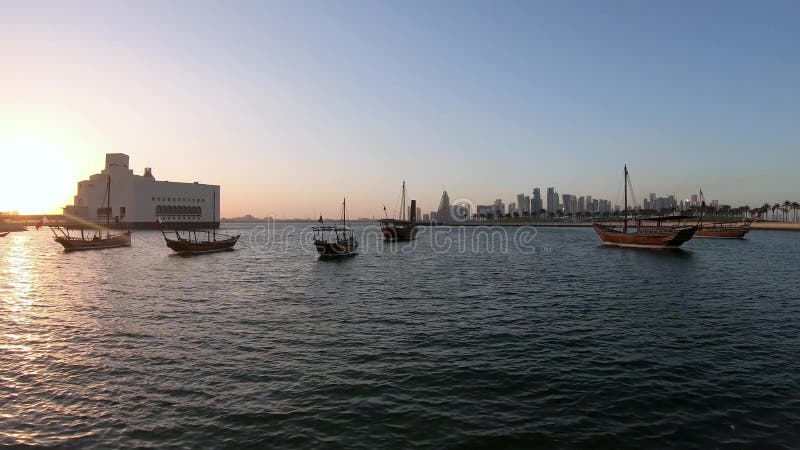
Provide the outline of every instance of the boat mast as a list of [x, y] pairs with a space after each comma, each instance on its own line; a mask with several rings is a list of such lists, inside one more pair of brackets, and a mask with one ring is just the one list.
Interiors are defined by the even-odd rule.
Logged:
[[623, 210], [624, 216], [624, 222], [623, 231], [627, 233], [627, 227], [628, 229], [627, 222], [628, 224], [627, 217], [627, 197], [628, 179], [628, 175], [627, 166], [625, 163], [624, 170], [624, 212]]
[[106, 194], [107, 198], [107, 209], [106, 213], [107, 217], [106, 238], [108, 239], [110, 236], [110, 217], [111, 213], [110, 200], [110, 178], [111, 180], [110, 173], [107, 180], [107, 190]]
[[405, 221], [406, 219], [405, 207], [406, 199], [405, 181], [403, 181], [402, 186], [401, 207], [401, 220]]
[[216, 218], [215, 214], [216, 210], [216, 205], [215, 190], [213, 190], [212, 193], [212, 233], [215, 241], [216, 230], [215, 226], [214, 228]]
[[343, 201], [343, 217], [342, 215], [343, 221], [343, 228], [346, 227], [346, 198], [344, 198]]

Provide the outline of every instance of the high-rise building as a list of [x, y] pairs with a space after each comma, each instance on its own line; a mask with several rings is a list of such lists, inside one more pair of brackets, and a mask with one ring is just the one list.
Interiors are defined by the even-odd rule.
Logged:
[[693, 194], [692, 193], [690, 202], [691, 206], [698, 206], [698, 196], [697, 194]]
[[547, 191], [547, 211], [550, 213], [554, 213], [562, 209], [559, 202], [559, 194], [555, 191], [554, 187], [549, 187]]
[[[413, 216], [417, 218], [418, 221], [422, 216], [421, 209], [420, 207], [416, 207], [416, 214], [417, 215]], [[407, 214], [407, 218], [409, 221], [412, 216], [412, 210], [410, 206], [408, 208]]]
[[577, 213], [578, 207], [578, 203], [576, 195], [566, 194], [562, 194], [563, 204], [563, 214], [568, 215]]
[[541, 196], [539, 188], [533, 188], [532, 196], [531, 211], [534, 214], [539, 214], [542, 209], [543, 209], [543, 205]]
[[591, 195], [587, 195], [585, 201], [586, 208], [587, 212], [591, 213], [595, 212], [595, 211], [593, 207], [593, 202], [592, 197]]
[[442, 194], [438, 210], [436, 215], [439, 222], [445, 223], [449, 223], [453, 220], [450, 216], [450, 212], [451, 212], [449, 196], [446, 190]]
[[525, 210], [524, 203], [525, 205], [525, 195], [523, 194], [517, 194], [517, 203], [516, 201], [517, 208], [517, 212], [522, 216]]
[[582, 213], [586, 213], [585, 198], [586, 197], [582, 196], [578, 198], [577, 207], [577, 212]]

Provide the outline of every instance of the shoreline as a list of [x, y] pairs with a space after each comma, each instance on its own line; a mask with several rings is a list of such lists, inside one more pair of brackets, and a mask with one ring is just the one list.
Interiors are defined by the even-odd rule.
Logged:
[[[566, 228], [579, 228], [592, 227], [593, 222], [560, 222], [538, 221], [510, 221], [506, 222], [486, 221], [480, 222], [470, 221], [459, 224], [450, 224], [449, 226], [455, 227], [499, 226], [518, 227], [524, 226]], [[762, 231], [800, 231], [800, 222], [751, 222], [751, 231], [757, 230]], [[232, 221], [224, 221], [220, 224], [235, 224], [239, 225], [254, 224], [262, 224], [266, 221], [244, 221], [240, 222]], [[314, 223], [314, 220], [299, 220], [295, 221], [287, 220], [275, 220], [274, 223]], [[445, 224], [440, 224], [418, 223], [418, 226], [425, 227], [448, 226]], [[373, 221], [361, 220], [353, 220], [353, 224], [373, 223]], [[622, 222], [604, 222], [621, 226]]]

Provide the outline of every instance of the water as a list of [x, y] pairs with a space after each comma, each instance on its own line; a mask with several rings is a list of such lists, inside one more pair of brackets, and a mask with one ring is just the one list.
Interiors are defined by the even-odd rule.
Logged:
[[[469, 235], [422, 233], [413, 253], [379, 247], [375, 236], [364, 238], [362, 255], [339, 261], [320, 261], [301, 247], [298, 233], [278, 224], [276, 245], [268, 245], [252, 225], [227, 228], [244, 235], [236, 251], [188, 258], [171, 255], [157, 232], [135, 232], [133, 248], [64, 254], [45, 231], [12, 234], [0, 240], [0, 443], [77, 447], [318, 447], [371, 448], [478, 446], [741, 447], [800, 446], [800, 301], [797, 281], [800, 264], [800, 234], [752, 231], [746, 241], [692, 240], [680, 252], [605, 248], [590, 229], [542, 229], [520, 249], [512, 243], [507, 252], [471, 248]], [[441, 251], [447, 237], [456, 242], [449, 251]]]

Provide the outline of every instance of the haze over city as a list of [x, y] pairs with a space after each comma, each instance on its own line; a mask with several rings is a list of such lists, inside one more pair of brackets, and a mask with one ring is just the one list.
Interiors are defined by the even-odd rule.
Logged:
[[800, 190], [797, 121], [800, 116], [798, 2], [607, 3], [525, 2], [423, 2], [395, 4], [372, 2], [286, 2], [279, 3], [139, 2], [122, 7], [110, 2], [37, 2], [6, 5], [0, 15], [0, 152], [6, 169], [0, 181], [0, 211], [57, 212], [72, 201], [77, 182], [102, 169], [105, 153], [128, 153], [135, 174], [150, 166], [157, 179], [222, 185], [222, 215], [293, 217], [337, 216], [341, 198], [346, 196], [352, 217], [381, 216], [383, 205], [394, 208], [403, 179], [424, 212], [436, 209], [443, 187], [452, 197], [483, 203], [554, 185], [559, 192], [606, 198], [618, 204], [622, 163], [628, 163], [637, 193], [676, 194], [680, 200], [702, 188], [709, 197], [734, 205], [790, 200]]

